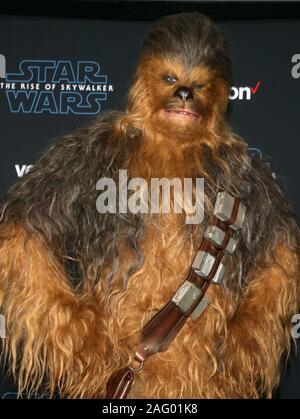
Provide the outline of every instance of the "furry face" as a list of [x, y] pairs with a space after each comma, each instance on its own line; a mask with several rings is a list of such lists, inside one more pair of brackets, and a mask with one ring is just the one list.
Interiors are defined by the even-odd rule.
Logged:
[[[247, 214], [238, 249], [226, 262], [226, 272], [222, 286], [209, 288], [211, 304], [196, 322], [189, 320], [170, 348], [149, 361], [137, 379], [130, 398], [159, 398], [270, 397], [280, 375], [280, 361], [290, 347], [290, 320], [299, 305], [300, 288], [299, 273], [299, 231], [291, 210], [270, 170], [260, 161], [249, 162], [246, 143], [232, 133], [225, 118], [230, 72], [228, 46], [213, 23], [199, 13], [166, 17], [152, 27], [146, 38], [125, 112], [106, 112], [93, 123], [59, 140], [41, 157], [32, 170], [9, 190], [0, 208], [0, 307], [7, 320], [7, 337], [5, 341], [4, 354], [21, 390], [57, 392], [62, 397], [104, 397], [110, 375], [131, 362], [143, 326], [174, 294], [185, 278], [202, 238], [204, 228], [209, 224], [217, 192], [223, 189], [243, 200]], [[96, 211], [96, 182], [103, 177], [117, 178], [119, 169], [127, 169], [130, 177], [203, 177], [205, 181], [205, 216], [203, 224], [195, 227], [183, 225], [181, 214], [101, 214]]]
[[157, 131], [176, 139], [192, 139], [205, 136], [211, 121], [215, 120], [216, 125], [221, 124], [227, 106], [230, 82], [230, 58], [228, 45], [213, 23], [204, 16], [195, 14], [186, 14], [176, 18], [170, 17], [162, 19], [160, 23], [156, 24], [146, 36], [143, 44], [143, 48], [130, 98], [131, 109], [137, 109], [141, 112], [144, 123], [149, 122], [152, 130]]
[[146, 65], [142, 64], [143, 72], [142, 76], [146, 91], [149, 92], [148, 101], [148, 105], [152, 112], [150, 117], [151, 125], [157, 130], [168, 134], [172, 133], [174, 139], [176, 140], [177, 134], [186, 135], [187, 138], [192, 138], [196, 135], [200, 136], [204, 134], [206, 126], [215, 114], [220, 116], [224, 113], [227, 103], [227, 93], [228, 89], [224, 81], [218, 77], [214, 71], [202, 66], [199, 66], [186, 70], [182, 61], [179, 60], [161, 59], [154, 57], [146, 60]]

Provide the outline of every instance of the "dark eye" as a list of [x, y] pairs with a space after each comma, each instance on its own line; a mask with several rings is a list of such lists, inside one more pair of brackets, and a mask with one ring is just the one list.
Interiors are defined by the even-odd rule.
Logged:
[[204, 86], [205, 85], [197, 82], [194, 82], [193, 84], [193, 88], [199, 90], [203, 88]]
[[177, 77], [170, 75], [164, 75], [162, 78], [166, 83], [170, 85], [175, 84], [178, 79], [177, 78]]

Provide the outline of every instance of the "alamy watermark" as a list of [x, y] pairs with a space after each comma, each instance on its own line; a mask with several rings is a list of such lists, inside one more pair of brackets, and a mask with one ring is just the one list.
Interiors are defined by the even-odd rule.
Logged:
[[291, 331], [292, 336], [294, 339], [298, 339], [300, 336], [300, 313], [296, 313], [292, 318], [291, 322], [294, 323], [295, 323], [295, 325], [292, 329], [292, 333]]
[[6, 60], [4, 55], [0, 54], [0, 78], [5, 78], [6, 76]]
[[4, 315], [0, 314], [0, 338], [4, 339], [5, 337], [6, 339], [6, 324]]
[[150, 213], [154, 214], [161, 213], [165, 214], [173, 212], [178, 213], [184, 212], [186, 216], [185, 220], [186, 224], [199, 224], [203, 221], [204, 213], [204, 178], [184, 178], [183, 181], [179, 178], [152, 178], [150, 182], [140, 177], [133, 178], [128, 181], [128, 175], [127, 170], [119, 170], [119, 177], [118, 182], [111, 178], [105, 177], [98, 180], [96, 186], [96, 190], [103, 192], [97, 197], [96, 206], [99, 213], [125, 213], [130, 212], [134, 214], [141, 213]]

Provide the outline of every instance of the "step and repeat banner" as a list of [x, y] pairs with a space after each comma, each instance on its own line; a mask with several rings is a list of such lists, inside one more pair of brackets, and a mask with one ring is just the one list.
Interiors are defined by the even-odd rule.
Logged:
[[[0, 16], [0, 195], [19, 177], [24, 176], [50, 142], [80, 126], [86, 124], [107, 109], [121, 109], [125, 106], [127, 93], [139, 53], [142, 38], [150, 22], [32, 17]], [[222, 21], [217, 22], [232, 45], [234, 76], [230, 97], [229, 117], [234, 130], [246, 140], [252, 154], [262, 156], [268, 160], [273, 172], [282, 179], [282, 184], [297, 213], [300, 214], [300, 197], [298, 191], [300, 148], [300, 19], [282, 20]], [[300, 397], [300, 362], [293, 358], [283, 378], [278, 397]]]

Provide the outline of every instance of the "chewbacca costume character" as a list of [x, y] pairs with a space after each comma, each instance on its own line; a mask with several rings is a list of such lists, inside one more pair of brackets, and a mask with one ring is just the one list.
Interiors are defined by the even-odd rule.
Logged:
[[[268, 167], [261, 161], [248, 159], [246, 143], [232, 133], [225, 118], [230, 85], [230, 58], [228, 45], [212, 22], [201, 14], [182, 14], [164, 18], [155, 24], [145, 38], [126, 112], [105, 112], [95, 122], [56, 142], [42, 156], [31, 171], [9, 190], [2, 203], [0, 231], [0, 304], [8, 328], [2, 355], [17, 379], [19, 391], [33, 392], [42, 390], [68, 398], [104, 398], [108, 379], [132, 361], [133, 351], [139, 341], [141, 329], [172, 297], [186, 276], [207, 226], [210, 222], [217, 193], [224, 190], [241, 200], [247, 210], [237, 250], [225, 260], [226, 272], [221, 286], [212, 285], [207, 292], [211, 303], [196, 321], [189, 319], [168, 350], [149, 358], [129, 394], [129, 398], [247, 398], [270, 397], [279, 380], [281, 360], [290, 350], [291, 318], [297, 311], [299, 303], [299, 230], [289, 207]], [[186, 224], [184, 214], [99, 213], [96, 208], [98, 179], [105, 177], [117, 180], [119, 169], [127, 169], [130, 178], [205, 178], [205, 216], [201, 225]]]

